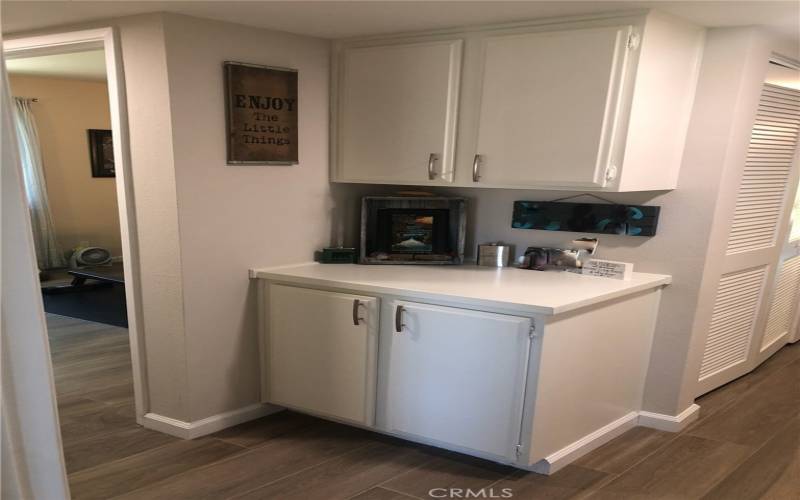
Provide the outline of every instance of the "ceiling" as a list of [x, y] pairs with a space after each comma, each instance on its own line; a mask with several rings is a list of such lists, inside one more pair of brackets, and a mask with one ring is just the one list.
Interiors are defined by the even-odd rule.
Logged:
[[16, 58], [6, 60], [7, 69], [10, 74], [90, 80], [102, 81], [106, 80], [105, 55], [103, 49], [89, 51], [31, 57]]
[[800, 2], [795, 0], [781, 1], [568, 1], [367, 1], [346, 2], [338, 1], [129, 1], [116, 0], [96, 1], [22, 1], [4, 0], [0, 8], [3, 32], [7, 34], [84, 21], [151, 12], [165, 11], [326, 38], [336, 38], [494, 23], [545, 17], [585, 14], [646, 8], [655, 8], [709, 27], [752, 25], [764, 26], [789, 43], [800, 44]]

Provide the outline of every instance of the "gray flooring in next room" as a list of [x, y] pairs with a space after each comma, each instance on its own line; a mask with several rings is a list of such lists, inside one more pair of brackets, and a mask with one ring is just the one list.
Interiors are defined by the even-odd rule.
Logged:
[[754, 372], [699, 399], [702, 419], [678, 435], [637, 427], [550, 477], [542, 476], [288, 412], [273, 415], [193, 441], [184, 441], [138, 427], [134, 422], [131, 369], [126, 329], [50, 314], [48, 319], [66, 461], [73, 499], [279, 499], [326, 500], [356, 498], [360, 500], [399, 500], [428, 497], [433, 488], [490, 489], [498, 496], [503, 488], [511, 488], [514, 499], [590, 498], [595, 499], [798, 499], [800, 490], [800, 344], [786, 347]]

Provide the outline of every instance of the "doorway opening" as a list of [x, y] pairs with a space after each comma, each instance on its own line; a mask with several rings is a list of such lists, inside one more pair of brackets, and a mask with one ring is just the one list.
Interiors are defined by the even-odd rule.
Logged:
[[128, 327], [124, 286], [124, 275], [115, 176], [115, 170], [104, 49], [12, 59], [7, 64], [10, 86], [15, 102], [15, 119], [21, 143], [25, 188], [30, 209], [45, 312], [124, 328]]
[[108, 459], [102, 451], [110, 446], [105, 438], [122, 434], [135, 443], [150, 442], [136, 436], [148, 407], [140, 301], [139, 269], [123, 74], [119, 51], [112, 28], [90, 30], [7, 40], [3, 46], [15, 108], [14, 119], [20, 148], [26, 196], [32, 224], [56, 388], [59, 417], [68, 473], [73, 473], [93, 466], [92, 460]]

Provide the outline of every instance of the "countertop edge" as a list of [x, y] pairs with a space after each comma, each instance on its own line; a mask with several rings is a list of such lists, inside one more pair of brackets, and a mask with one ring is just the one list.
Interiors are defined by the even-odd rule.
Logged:
[[646, 283], [641, 283], [626, 289], [606, 293], [581, 301], [577, 301], [566, 306], [553, 308], [554, 310], [553, 314], [560, 314], [573, 311], [626, 296], [631, 295], [652, 289], [662, 288], [668, 285], [672, 282], [671, 276], [664, 275], [664, 277], [655, 281]]
[[311, 263], [302, 263], [277, 267], [249, 269], [248, 274], [251, 279], [263, 279], [281, 282], [298, 284], [312, 287], [317, 286], [342, 289], [365, 293], [375, 293], [420, 299], [439, 300], [448, 300], [462, 304], [494, 308], [512, 308], [538, 315], [551, 316], [570, 312], [615, 299], [653, 289], [664, 287], [672, 282], [672, 277], [668, 275], [655, 275], [647, 273], [659, 277], [651, 281], [637, 284], [622, 290], [611, 291], [558, 307], [544, 306], [507, 300], [496, 300], [463, 296], [439, 292], [429, 292], [407, 288], [395, 287], [344, 281], [336, 279], [314, 278], [290, 275], [285, 272], [291, 269], [308, 265]]

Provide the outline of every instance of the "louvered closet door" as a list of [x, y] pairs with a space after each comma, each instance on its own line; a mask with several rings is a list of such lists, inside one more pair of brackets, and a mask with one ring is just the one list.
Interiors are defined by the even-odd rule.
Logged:
[[753, 129], [748, 155], [741, 183], [726, 255], [738, 255], [760, 250], [773, 250], [777, 247], [779, 227], [782, 215], [786, 213], [788, 198], [788, 182], [791, 176], [800, 123], [800, 92], [767, 84], [763, 88], [756, 122]]
[[800, 265], [793, 261], [779, 262], [788, 230], [788, 222], [796, 185], [798, 131], [800, 127], [800, 92], [766, 83], [763, 88], [746, 160], [741, 176], [718, 284], [699, 377], [699, 394], [705, 393], [750, 371], [786, 342], [789, 318], [793, 316]]
[[768, 314], [765, 331], [761, 343], [760, 352], [768, 352], [772, 346], [778, 343], [784, 344], [790, 335], [794, 324], [798, 306], [800, 287], [800, 256], [793, 256], [785, 260], [780, 264]]

